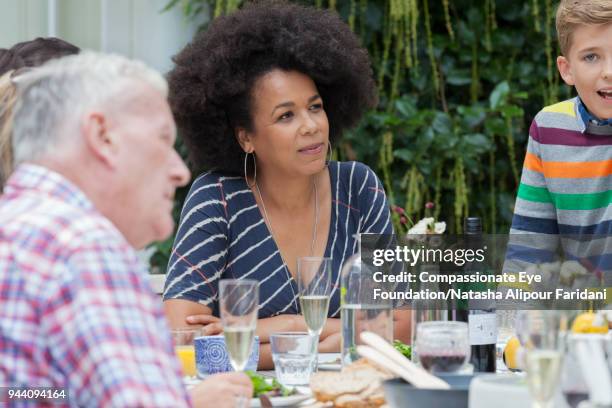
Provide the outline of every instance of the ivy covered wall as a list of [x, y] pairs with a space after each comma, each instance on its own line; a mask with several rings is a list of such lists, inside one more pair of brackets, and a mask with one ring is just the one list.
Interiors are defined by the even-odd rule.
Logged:
[[[340, 146], [334, 146], [336, 156], [342, 160], [360, 160], [372, 167], [383, 181], [391, 204], [405, 209], [406, 218], [394, 211], [396, 230], [403, 231], [423, 216], [430, 215], [447, 222], [449, 231], [461, 233], [463, 218], [468, 215], [483, 217], [485, 232], [506, 233], [509, 228], [530, 122], [541, 107], [572, 96], [574, 91], [560, 81], [555, 62], [558, 51], [554, 26], [555, 1], [551, 0], [314, 0], [301, 3], [335, 9], [360, 37], [370, 53], [379, 89], [380, 105], [366, 115], [358, 128], [346, 134]], [[166, 8], [181, 7], [186, 18], [218, 15], [230, 12], [240, 6], [243, 0], [171, 0]], [[426, 202], [434, 202], [433, 208], [425, 209]]]

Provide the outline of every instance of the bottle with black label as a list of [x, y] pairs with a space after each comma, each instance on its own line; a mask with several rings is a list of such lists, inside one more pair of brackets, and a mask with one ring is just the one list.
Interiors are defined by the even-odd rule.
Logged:
[[[494, 301], [478, 301], [468, 301], [468, 311], [459, 312], [455, 314], [458, 320], [467, 321], [469, 328], [469, 336], [471, 347], [471, 354], [470, 361], [473, 366], [475, 372], [496, 372], [496, 357], [497, 323]], [[464, 222], [465, 245], [475, 250], [483, 248], [482, 231], [482, 225], [480, 217], [467, 217]], [[465, 265], [464, 272], [468, 274], [479, 272], [486, 273], [485, 267], [485, 263], [470, 263]], [[478, 287], [478, 284], [471, 284], [470, 290], [479, 290], [486, 291], [486, 287]]]

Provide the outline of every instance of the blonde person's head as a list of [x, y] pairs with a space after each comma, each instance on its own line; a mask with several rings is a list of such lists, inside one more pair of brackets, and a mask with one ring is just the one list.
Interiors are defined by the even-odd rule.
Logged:
[[612, 0], [561, 0], [556, 13], [556, 27], [561, 53], [565, 56], [567, 56], [572, 45], [572, 34], [576, 28], [585, 25], [601, 25], [612, 24]]
[[1, 192], [8, 176], [12, 171], [13, 166], [12, 147], [11, 137], [12, 129], [12, 113], [16, 100], [16, 89], [12, 82], [11, 78], [13, 71], [9, 71], [0, 77], [0, 192]]
[[13, 170], [14, 164], [12, 135], [13, 131], [13, 112], [17, 99], [14, 82], [18, 74], [43, 64], [48, 60], [78, 53], [79, 47], [57, 38], [36, 38], [36, 39], [15, 44], [9, 49], [0, 49], [0, 193], [2, 192], [4, 184]]

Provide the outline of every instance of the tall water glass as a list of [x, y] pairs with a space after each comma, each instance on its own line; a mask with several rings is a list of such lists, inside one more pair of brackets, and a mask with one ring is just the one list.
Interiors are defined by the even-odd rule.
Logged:
[[326, 321], [329, 307], [331, 288], [331, 258], [323, 257], [299, 257], [298, 262], [297, 279], [299, 294], [300, 306], [310, 335], [315, 336], [319, 336]]
[[562, 312], [551, 310], [528, 310], [519, 312], [517, 319], [517, 333], [522, 343], [527, 350], [526, 363], [527, 380], [534, 408], [553, 408], [553, 400], [559, 383], [562, 365], [562, 352], [565, 342], [566, 319]]
[[225, 340], [226, 347], [228, 352], [231, 364], [235, 371], [243, 371], [247, 363], [252, 346], [257, 322], [257, 317], [259, 305], [259, 282], [254, 280], [240, 279], [242, 280], [221, 280], [219, 294], [220, 310], [220, 314]]

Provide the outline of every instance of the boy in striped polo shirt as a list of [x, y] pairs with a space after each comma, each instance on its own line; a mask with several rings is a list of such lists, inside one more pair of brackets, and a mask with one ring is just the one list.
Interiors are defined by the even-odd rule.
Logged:
[[[545, 108], [537, 114], [530, 127], [528, 144], [510, 234], [525, 234], [538, 233], [537, 238], [531, 235], [531, 245], [520, 244], [527, 236], [511, 238], [507, 256], [506, 270], [524, 270], [531, 264], [553, 261], [555, 257], [545, 260], [558, 242], [559, 235], [572, 238], [563, 242], [564, 251], [589, 271], [610, 272], [611, 257], [612, 209], [612, 0], [561, 0], [556, 16], [556, 26], [562, 55], [557, 58], [557, 67], [566, 84], [576, 87], [577, 97]], [[535, 248], [543, 250], [536, 253]]]

